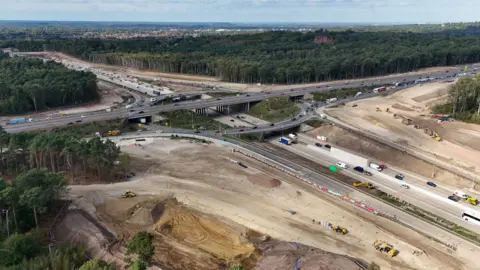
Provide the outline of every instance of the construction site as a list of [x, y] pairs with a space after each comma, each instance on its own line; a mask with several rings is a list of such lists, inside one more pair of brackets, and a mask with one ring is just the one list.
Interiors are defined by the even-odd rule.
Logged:
[[122, 150], [132, 156], [132, 168], [137, 175], [128, 182], [82, 186], [71, 186], [69, 195], [71, 202], [69, 209], [54, 229], [55, 238], [60, 241], [72, 241], [85, 244], [95, 256], [122, 266], [126, 244], [136, 232], [145, 231], [153, 233], [155, 250], [153, 269], [225, 269], [238, 263], [246, 269], [338, 269], [347, 270], [366, 269], [369, 263], [375, 262], [383, 269], [468, 269], [476, 259], [474, 251], [454, 254], [452, 250], [394, 222], [352, 206], [345, 202], [314, 189], [295, 178], [237, 152], [233, 152], [231, 147], [218, 143], [205, 144], [186, 139], [156, 138], [138, 142], [134, 139], [118, 141]]
[[[439, 82], [411, 87], [386, 96], [379, 96], [347, 103], [343, 106], [327, 109], [326, 112], [339, 120], [368, 133], [373, 134], [400, 145], [414, 149], [429, 156], [473, 175], [480, 171], [480, 146], [477, 141], [480, 136], [480, 129], [479, 125], [458, 122], [446, 115], [438, 115], [432, 114], [432, 106], [446, 101], [448, 86], [452, 83], [443, 83]], [[438, 181], [460, 187], [471, 188], [473, 178], [469, 180], [451, 173], [422, 160], [406, 154], [391, 147], [378, 143], [373, 140], [331, 125], [325, 125], [309, 133], [313, 136], [330, 136], [335, 144], [384, 161], [393, 163], [400, 168], [405, 169], [426, 177], [431, 177]]]

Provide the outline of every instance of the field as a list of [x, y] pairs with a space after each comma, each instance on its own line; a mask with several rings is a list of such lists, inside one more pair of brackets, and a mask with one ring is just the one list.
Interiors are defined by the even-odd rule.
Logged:
[[[248, 269], [284, 269], [293, 267], [295, 260], [300, 258], [300, 267], [307, 269], [360, 269], [351, 259], [324, 252], [347, 255], [361, 262], [375, 261], [384, 269], [467, 269], [471, 259], [456, 254], [455, 257], [443, 246], [388, 220], [370, 214], [308, 187], [297, 180], [237, 153], [232, 153], [229, 147], [213, 144], [199, 144], [187, 140], [147, 139], [142, 146], [135, 146], [135, 141], [120, 141], [121, 148], [133, 157], [132, 165], [137, 174], [130, 182], [84, 186], [71, 186], [70, 197], [72, 201], [71, 210], [55, 230], [56, 238], [62, 240], [68, 239], [86, 243], [95, 254], [107, 260], [123, 263], [123, 246], [137, 231], [146, 230], [154, 234], [156, 250], [154, 257], [160, 262], [156, 267], [168, 269], [220, 269], [233, 263], [240, 263]], [[392, 259], [376, 251], [371, 245], [376, 238], [386, 240], [400, 250], [400, 254]], [[347, 235], [340, 235], [318, 224], [321, 221], [342, 225], [350, 231]], [[128, 188], [139, 195], [131, 199], [117, 198]], [[249, 167], [243, 168], [228, 159], [240, 161]], [[312, 249], [295, 243], [300, 243], [316, 248]], [[268, 241], [266, 235], [277, 240]], [[290, 210], [297, 211], [294, 215], [289, 214]], [[329, 264], [329, 268], [319, 268]]]
[[[447, 122], [437, 123], [435, 118], [429, 116], [432, 106], [445, 100], [449, 83], [432, 83], [412, 87], [384, 97], [380, 96], [348, 103], [344, 107], [328, 109], [327, 112], [332, 116], [344, 122], [388, 139], [394, 142], [413, 147], [460, 168], [470, 172], [480, 172], [480, 145], [478, 141], [480, 134], [480, 126], [459, 122]], [[423, 132], [426, 127], [436, 132], [442, 137], [443, 141], [437, 142]], [[413, 119], [413, 124], [408, 126], [403, 124], [401, 118], [395, 120], [394, 114], [400, 115]], [[415, 129], [414, 125], [418, 125], [421, 129]], [[352, 107], [354, 103], [358, 107]], [[376, 108], [381, 109], [379, 113]], [[386, 112], [387, 107], [390, 112]]]

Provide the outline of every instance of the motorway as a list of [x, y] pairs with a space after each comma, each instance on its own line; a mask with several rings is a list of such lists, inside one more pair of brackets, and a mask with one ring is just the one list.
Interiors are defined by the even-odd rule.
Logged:
[[[477, 210], [474, 206], [470, 205], [465, 202], [452, 202], [446, 198], [455, 191], [447, 187], [439, 185], [435, 188], [425, 185], [428, 180], [416, 175], [395, 169], [388, 164], [386, 169], [382, 172], [378, 172], [372, 169], [367, 169], [374, 175], [370, 177], [352, 170], [358, 164], [347, 164], [349, 168], [341, 170], [341, 173], [360, 181], [371, 182], [385, 192], [395, 196], [436, 215], [443, 217], [473, 231], [480, 233], [480, 227], [476, 226], [471, 223], [465, 221], [460, 217], [464, 209]], [[307, 135], [299, 134], [299, 143], [287, 146], [278, 142], [276, 138], [269, 142], [278, 146], [325, 166], [336, 163], [343, 160], [337, 160], [329, 155], [329, 150], [323, 147], [318, 147], [314, 146], [317, 141]], [[394, 177], [397, 173], [402, 173], [405, 177], [403, 181], [399, 180]], [[410, 188], [406, 189], [400, 186], [402, 184], [407, 184]], [[352, 152], [343, 148], [342, 150]]]
[[[417, 75], [393, 76], [387, 76], [387, 77], [359, 80], [352, 82], [339, 82], [328, 85], [312, 87], [282, 90], [280, 91], [270, 91], [259, 93], [245, 93], [238, 96], [201, 100], [179, 102], [174, 104], [158, 105], [147, 107], [143, 107], [136, 112], [141, 110], [146, 114], [153, 114], [185, 109], [186, 110], [198, 109], [260, 101], [273, 97], [284, 96], [301, 96], [307, 93], [313, 92], [326, 91], [347, 87], [358, 87], [370, 85], [392, 84], [394, 79], [397, 82], [417, 79], [422, 76]], [[4, 129], [9, 132], [15, 132], [28, 131], [42, 129], [49, 129], [60, 126], [64, 126], [68, 123], [80, 120], [82, 113], [60, 116], [50, 119], [35, 119], [31, 122], [12, 125], [3, 125]], [[109, 112], [103, 111], [91, 112], [88, 117], [82, 120], [84, 122], [90, 122], [129, 117], [130, 110], [123, 108], [118, 110], [114, 110]], [[444, 72], [429, 73], [431, 77], [439, 78], [449, 76], [454, 71]], [[480, 66], [480, 63], [470, 66], [470, 70], [474, 67]], [[274, 128], [269, 129], [274, 130], [281, 128], [278, 126]], [[368, 97], [367, 94], [359, 97], [363, 98]], [[458, 68], [462, 70], [463, 66]], [[370, 96], [374, 93], [368, 93]]]

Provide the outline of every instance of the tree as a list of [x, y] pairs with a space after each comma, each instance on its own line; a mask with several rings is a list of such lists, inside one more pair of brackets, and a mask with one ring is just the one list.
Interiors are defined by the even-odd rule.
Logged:
[[0, 260], [3, 264], [8, 266], [18, 264], [22, 262], [24, 258], [28, 259], [33, 257], [37, 255], [38, 251], [38, 247], [32, 235], [28, 234], [14, 234], [5, 241], [2, 246], [2, 256], [0, 256]]
[[147, 268], [147, 266], [144, 261], [143, 261], [139, 259], [138, 259], [131, 265], [131, 269], [134, 270], [146, 270]]
[[149, 263], [154, 253], [154, 248], [152, 244], [153, 236], [147, 232], [143, 231], [144, 232], [139, 232], [135, 234], [135, 235], [132, 239], [127, 246], [127, 255], [132, 254], [132, 253], [137, 254], [138, 257], [142, 262]]
[[231, 270], [244, 270], [244, 267], [241, 265], [236, 264], [236, 265], [231, 266], [230, 269]]
[[115, 265], [109, 264], [106, 262], [102, 260], [95, 258], [96, 259], [92, 259], [84, 263], [79, 269], [80, 270], [115, 270]]
[[121, 153], [119, 156], [119, 160], [118, 167], [121, 171], [125, 180], [126, 176], [126, 175], [130, 167], [131, 161], [131, 157], [126, 153]]
[[380, 266], [378, 265], [374, 262], [373, 262], [368, 266], [367, 270], [381, 270]]

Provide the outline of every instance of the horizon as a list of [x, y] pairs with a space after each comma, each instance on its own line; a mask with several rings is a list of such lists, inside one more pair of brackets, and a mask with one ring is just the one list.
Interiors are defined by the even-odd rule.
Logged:
[[476, 10], [480, 10], [480, 1], [474, 0], [464, 0], [461, 5], [448, 0], [381, 0], [273, 0], [103, 0], [15, 0], [0, 9], [0, 20], [12, 20], [55, 21], [150, 22], [221, 22], [244, 23], [273, 23], [277, 22], [290, 23], [355, 23], [362, 24], [375, 22], [375, 24], [434, 24], [446, 22], [478, 21]]

